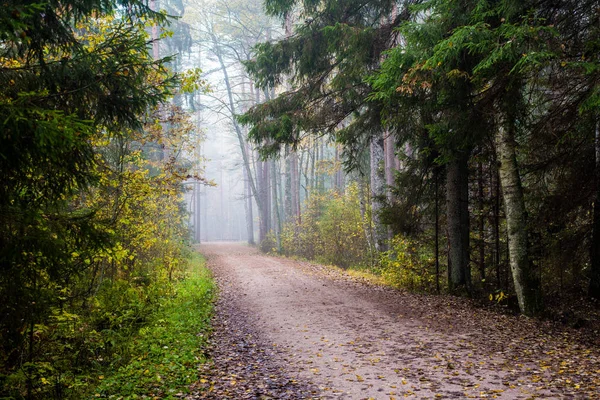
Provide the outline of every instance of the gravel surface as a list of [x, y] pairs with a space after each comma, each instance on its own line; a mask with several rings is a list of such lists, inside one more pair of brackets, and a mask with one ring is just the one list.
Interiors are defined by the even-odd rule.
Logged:
[[543, 323], [520, 317], [512, 317], [476, 308], [466, 300], [447, 296], [415, 295], [377, 286], [357, 279], [338, 270], [309, 263], [267, 256], [244, 244], [212, 243], [202, 245], [199, 249], [207, 258], [219, 287], [219, 293], [210, 352], [213, 361], [202, 368], [200, 380], [193, 390], [192, 399], [387, 399], [410, 398], [424, 399], [447, 398], [558, 399], [571, 398], [584, 399], [599, 398], [600, 354], [596, 346], [578, 344], [576, 333], [558, 332]]

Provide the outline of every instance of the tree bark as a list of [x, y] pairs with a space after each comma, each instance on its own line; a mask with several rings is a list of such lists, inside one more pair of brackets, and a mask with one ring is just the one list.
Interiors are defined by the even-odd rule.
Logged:
[[447, 224], [449, 248], [449, 265], [450, 271], [449, 275], [450, 279], [449, 284], [450, 290], [453, 291], [464, 288], [470, 293], [471, 283], [471, 278], [469, 252], [469, 235], [468, 184], [468, 154], [456, 154], [454, 158], [447, 164], [446, 171], [447, 176], [446, 180], [447, 192]]
[[500, 240], [500, 181], [498, 169], [497, 153], [494, 148], [494, 158], [493, 173], [494, 199], [493, 198], [494, 206], [494, 245], [495, 249], [494, 265], [496, 273], [497, 288], [502, 287], [502, 280], [500, 266], [501, 255]]
[[481, 281], [485, 281], [486, 277], [485, 268], [485, 234], [484, 211], [484, 185], [483, 162], [480, 160], [478, 163], [478, 209], [479, 215], [479, 267], [480, 277]]
[[[385, 175], [386, 187], [386, 197], [389, 203], [391, 204], [393, 200], [393, 196], [392, 189], [396, 183], [394, 182], [396, 166], [395, 145], [393, 136], [387, 129], [384, 133]], [[391, 240], [393, 238], [394, 234], [391, 226], [387, 226], [387, 232], [388, 240]]]
[[374, 247], [372, 239], [372, 235], [371, 222], [367, 217], [367, 204], [369, 200], [369, 193], [366, 187], [366, 179], [362, 176], [359, 173], [355, 172], [359, 193], [359, 205], [364, 235], [369, 248], [369, 252], [372, 253]]
[[258, 161], [257, 165], [258, 171], [258, 189], [260, 201], [264, 208], [259, 219], [259, 243], [266, 239], [267, 235], [271, 228], [271, 223], [270, 186], [270, 170], [268, 162]]
[[278, 193], [278, 188], [277, 177], [278, 171], [277, 164], [275, 160], [270, 160], [271, 180], [271, 197], [272, 207], [273, 229], [276, 239], [277, 250], [279, 254], [281, 251], [281, 233], [282, 225], [280, 212], [279, 208]]
[[194, 183], [195, 207], [194, 217], [195, 237], [195, 243], [201, 243], [201, 212], [200, 214], [201, 206], [201, 192], [200, 183]]
[[345, 185], [344, 170], [342, 164], [340, 146], [341, 145], [335, 144], [335, 158], [336, 164], [340, 167], [335, 173], [334, 186], [336, 190], [340, 193], [344, 192]]
[[511, 121], [507, 123], [499, 123], [497, 137], [497, 150], [500, 163], [499, 172], [505, 206], [508, 236], [509, 261], [513, 277], [514, 284], [520, 309], [524, 315], [533, 316], [539, 313], [542, 308], [541, 287], [539, 279], [533, 266], [529, 259], [529, 250], [527, 224], [527, 215], [521, 181], [516, 156], [516, 144], [514, 126]]
[[[312, 144], [312, 151], [309, 151], [310, 161], [311, 174], [310, 175], [310, 184], [307, 183], [307, 186], [309, 186], [312, 193], [315, 189], [316, 187], [316, 160], [318, 157], [318, 149], [316, 140], [314, 140]], [[308, 159], [307, 161], [307, 169], [308, 167]]]
[[595, 133], [595, 177], [596, 193], [593, 208], [593, 227], [591, 247], [591, 269], [589, 289], [589, 296], [596, 299], [600, 299], [600, 117], [598, 117], [596, 122]]
[[[325, 184], [326, 180], [326, 173], [325, 173], [323, 168], [321, 166], [318, 176], [319, 183], [318, 184], [318, 189], [320, 193], [325, 193], [326, 188]], [[323, 138], [319, 138], [318, 140], [319, 144], [319, 151], [320, 157], [317, 161], [326, 161], [325, 146]]]
[[[160, 57], [159, 52], [160, 54], [159, 43], [158, 25], [156, 23], [152, 25], [151, 32], [151, 36], [153, 55], [153, 60], [157, 61]], [[150, 0], [149, 7], [152, 11], [158, 11], [158, 9], [156, 5], [156, 0]]]
[[291, 188], [291, 198], [292, 214], [295, 221], [300, 222], [300, 193], [299, 167], [298, 156], [295, 151], [290, 154], [289, 160], [290, 164]]
[[254, 237], [253, 209], [252, 198], [252, 193], [249, 182], [248, 174], [246, 168], [243, 169], [244, 181], [244, 193], [246, 197], [244, 204], [245, 204], [246, 221], [247, 235], [247, 240], [248, 244], [253, 245], [255, 244]]
[[389, 131], [384, 131], [384, 142], [385, 164], [385, 170], [386, 192], [387, 197], [390, 202], [392, 199], [392, 191], [391, 189], [394, 185], [395, 155], [395, 148], [393, 136]]
[[285, 187], [284, 196], [284, 214], [283, 220], [287, 222], [290, 217], [293, 218], [292, 193], [291, 163], [291, 154], [286, 150], [286, 155], [284, 165], [285, 165], [284, 174], [284, 182], [285, 180], [284, 189]]
[[384, 205], [383, 198], [385, 195], [385, 182], [384, 174], [382, 170], [384, 166], [384, 139], [381, 132], [372, 138], [370, 145], [370, 165], [371, 195], [372, 216], [374, 228], [374, 244], [377, 251], [387, 251], [387, 227], [382, 224], [381, 219], [381, 213]]
[[436, 290], [438, 294], [440, 291], [440, 275], [439, 252], [439, 176], [440, 174], [438, 166], [434, 169], [435, 191], [435, 207], [434, 211], [435, 227], [435, 235], [434, 239], [435, 251], [435, 260], [436, 282]]

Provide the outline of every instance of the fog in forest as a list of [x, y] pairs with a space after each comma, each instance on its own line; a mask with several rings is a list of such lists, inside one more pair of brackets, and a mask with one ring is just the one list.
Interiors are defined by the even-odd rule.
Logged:
[[[198, 139], [198, 147], [192, 156], [200, 160], [201, 175], [206, 181], [199, 183], [194, 179], [184, 182], [188, 189], [185, 199], [191, 235], [194, 242], [219, 241], [246, 241], [248, 237], [247, 215], [248, 207], [252, 207], [253, 236], [258, 236], [258, 212], [249, 192], [240, 145], [233, 116], [246, 110], [261, 94], [249, 93], [253, 89], [240, 61], [241, 57], [250, 58], [251, 46], [270, 35], [274, 36], [280, 27], [275, 21], [264, 16], [260, 0], [234, 2], [228, 1], [185, 1], [179, 4], [176, 10], [165, 7], [169, 11], [176, 11], [180, 19], [174, 23], [174, 39], [181, 41], [176, 66], [182, 70], [197, 68], [202, 69], [202, 78], [209, 86], [208, 92], [199, 92], [178, 101], [179, 105], [194, 115]], [[248, 152], [254, 170], [258, 157], [255, 151]], [[163, 45], [160, 51], [162, 56], [168, 55]], [[189, 48], [182, 44], [189, 40]], [[246, 129], [237, 125], [246, 135]], [[229, 82], [225, 82], [225, 73]]]
[[[310, 0], [14, 0], [0, 11], [0, 399], [134, 398], [304, 398], [342, 393], [336, 382], [360, 382], [360, 397], [396, 396], [458, 397], [540, 397], [597, 398], [600, 385], [600, 46], [600, 0], [545, 2], [493, 1]], [[256, 355], [277, 355], [270, 344], [277, 342], [289, 371]], [[347, 345], [341, 354], [325, 353], [324, 335]], [[291, 383], [310, 382], [310, 394], [290, 394]], [[356, 368], [332, 368], [330, 361], [346, 355]], [[395, 356], [374, 363], [369, 353]], [[284, 395], [263, 391], [277, 385]], [[312, 365], [315, 352], [323, 351], [321, 360]], [[287, 374], [272, 380], [273, 370]], [[305, 368], [305, 377], [292, 375]]]

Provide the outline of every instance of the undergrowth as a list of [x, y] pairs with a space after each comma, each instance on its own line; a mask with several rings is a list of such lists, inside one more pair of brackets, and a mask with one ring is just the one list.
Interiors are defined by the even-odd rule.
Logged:
[[204, 266], [204, 260], [200, 255], [195, 254], [184, 279], [173, 284], [173, 295], [163, 299], [160, 307], [148, 318], [149, 322], [132, 339], [133, 349], [128, 363], [123, 365], [110, 375], [101, 377], [101, 382], [95, 391], [94, 398], [128, 399], [133, 398], [173, 398], [176, 393], [187, 392], [187, 387], [197, 379], [197, 365], [206, 361], [204, 353], [212, 308], [212, 299], [214, 288], [209, 272]]

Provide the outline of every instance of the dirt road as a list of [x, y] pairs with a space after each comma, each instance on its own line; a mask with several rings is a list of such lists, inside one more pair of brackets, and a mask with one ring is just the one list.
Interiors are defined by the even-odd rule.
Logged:
[[544, 398], [599, 398], [600, 357], [597, 349], [577, 344], [571, 336], [558, 337], [543, 324], [520, 317], [506, 316], [475, 308], [465, 300], [446, 296], [430, 296], [409, 294], [368, 284], [322, 266], [266, 256], [243, 244], [207, 244], [200, 247], [220, 286], [220, 299], [217, 308], [212, 355], [215, 361], [202, 371], [195, 398], [290, 398], [391, 399], [407, 397], [421, 399], [450, 398], [492, 398], [515, 399]]

